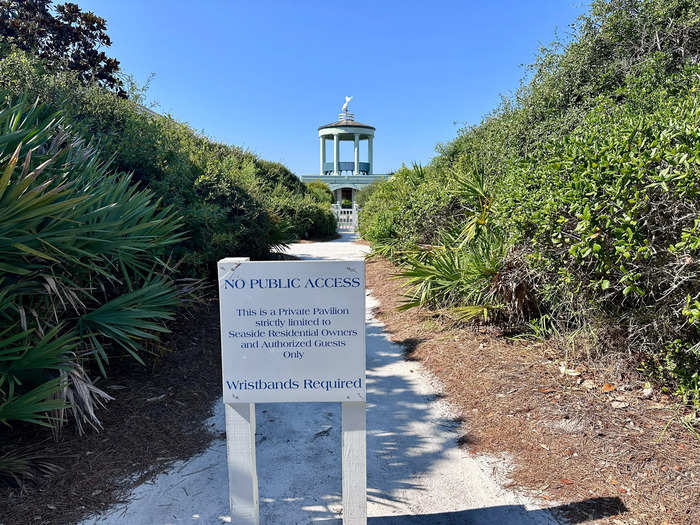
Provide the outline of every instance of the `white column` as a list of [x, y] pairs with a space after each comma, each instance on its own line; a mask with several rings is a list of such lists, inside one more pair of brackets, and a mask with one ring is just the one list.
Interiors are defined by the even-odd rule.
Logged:
[[373, 174], [373, 137], [371, 136], [369, 137], [368, 138], [368, 153], [369, 173], [367, 174]]
[[339, 138], [337, 134], [334, 134], [334, 175], [338, 176], [339, 172]]
[[326, 158], [325, 137], [321, 135], [320, 140], [320, 175], [322, 176], [324, 173], [324, 165], [326, 162]]
[[354, 174], [355, 176], [359, 175], [359, 134], [354, 134]]

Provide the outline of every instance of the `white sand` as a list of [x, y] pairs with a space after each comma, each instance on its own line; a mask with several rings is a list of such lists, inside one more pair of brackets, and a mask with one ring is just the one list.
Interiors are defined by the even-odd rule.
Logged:
[[[367, 421], [368, 521], [369, 525], [516, 524], [556, 524], [549, 511], [539, 509], [535, 503], [501, 487], [505, 462], [487, 458], [473, 458], [455, 444], [461, 430], [448, 404], [434, 398], [440, 390], [440, 384], [417, 363], [404, 360], [401, 348], [389, 340], [382, 325], [370, 313], [377, 302], [369, 294], [367, 301]], [[342, 516], [340, 406], [334, 403], [256, 405], [258, 467], [261, 523], [291, 525], [315, 522], [339, 524]], [[135, 488], [129, 503], [87, 520], [83, 524], [229, 524], [225, 441], [218, 438], [203, 454], [177, 464], [150, 483]], [[352, 242], [353, 237], [347, 234], [332, 243], [293, 244], [288, 251], [303, 258], [336, 259], [361, 257], [369, 248]], [[215, 432], [224, 432], [223, 404], [217, 402], [214, 417], [206, 423]]]

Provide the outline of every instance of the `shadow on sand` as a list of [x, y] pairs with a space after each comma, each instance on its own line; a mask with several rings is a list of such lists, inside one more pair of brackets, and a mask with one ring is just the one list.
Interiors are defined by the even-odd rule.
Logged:
[[[476, 495], [443, 494], [441, 485], [425, 486], [423, 479], [453, 457], [455, 447], [472, 442], [470, 436], [461, 434], [463, 420], [434, 409], [434, 402], [440, 398], [412, 371], [411, 351], [423, 341], [419, 339], [402, 341], [402, 345], [391, 343], [382, 324], [371, 320], [367, 324], [367, 496], [372, 513], [386, 516], [368, 518], [369, 525], [495, 524], [500, 525], [556, 523], [555, 515], [586, 515], [586, 520], [616, 515], [626, 510], [618, 498], [594, 498], [571, 505], [529, 511], [522, 505], [485, 505], [480, 508], [447, 512], [436, 511], [475, 505]], [[257, 465], [267, 465], [259, 474], [261, 515], [265, 523], [341, 523], [338, 517], [341, 507], [340, 404], [257, 404], [258, 424]], [[301, 245], [299, 255], [318, 259], [338, 257], [335, 252], [318, 253]], [[336, 242], [349, 242], [353, 237], [344, 233]], [[412, 514], [410, 509], [427, 508], [420, 514]], [[416, 500], [417, 494], [421, 496], [423, 507]]]
[[[538, 523], [550, 521], [552, 515], [561, 516], [566, 513], [567, 518], [566, 523], [571, 524], [585, 523], [591, 520], [615, 516], [628, 511], [619, 497], [606, 497], [604, 498], [592, 498], [571, 504], [529, 511], [521, 505], [507, 505], [451, 512], [416, 515], [399, 515], [375, 517], [370, 517], [367, 521], [367, 525], [498, 525], [522, 523]], [[332, 525], [340, 525], [343, 520], [322, 520], [321, 523]]]
[[[435, 502], [429, 506], [436, 510], [442, 506], [440, 493], [428, 494], [419, 477], [434, 469], [457, 445], [463, 420], [452, 417], [439, 417], [430, 407], [439, 396], [422, 386], [418, 377], [407, 376], [401, 367], [404, 362], [404, 349], [388, 340], [380, 325], [367, 323], [367, 376], [368, 398], [367, 427], [367, 497], [376, 514], [378, 505], [388, 516], [368, 518], [369, 525], [389, 525], [494, 524], [501, 525], [557, 523], [553, 515], [587, 516], [586, 520], [568, 522], [579, 523], [604, 516], [614, 516], [626, 510], [618, 498], [594, 498], [571, 505], [529, 511], [521, 505], [502, 505], [450, 512], [409, 515], [406, 509], [415, 508], [413, 498], [419, 492]], [[341, 498], [340, 459], [340, 408], [338, 404], [262, 404], [258, 407], [258, 464], [269, 467], [259, 473], [261, 513], [267, 523], [342, 523], [338, 518]], [[426, 432], [426, 426], [439, 427], [439, 433]], [[289, 417], [302, 411], [308, 413], [306, 417]], [[275, 475], [292, 471], [292, 475]], [[470, 441], [468, 434], [460, 439]]]

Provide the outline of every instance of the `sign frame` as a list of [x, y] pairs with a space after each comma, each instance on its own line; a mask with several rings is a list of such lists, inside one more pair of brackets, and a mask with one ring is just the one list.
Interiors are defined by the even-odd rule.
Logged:
[[[255, 446], [255, 402], [235, 402], [225, 401], [225, 418], [227, 441], [227, 454], [229, 485], [229, 500], [232, 523], [244, 525], [260, 525], [258, 483]], [[343, 525], [366, 525], [367, 520], [366, 489], [366, 342], [365, 317], [365, 286], [362, 278], [362, 331], [361, 335], [363, 370], [362, 378], [364, 383], [361, 399], [353, 399], [346, 395], [347, 400], [341, 400], [342, 452], [342, 483]], [[251, 262], [249, 258], [226, 258], [218, 261], [218, 272], [219, 290], [221, 290], [221, 282], [231, 269], [241, 264], [266, 264]], [[223, 376], [224, 328], [224, 313], [220, 296], [219, 300], [221, 320], [222, 354], [222, 374]], [[304, 261], [286, 261], [290, 264], [298, 264]], [[362, 270], [364, 274], [364, 261], [360, 261]], [[282, 400], [278, 402], [305, 402]], [[337, 399], [324, 402], [338, 402]]]

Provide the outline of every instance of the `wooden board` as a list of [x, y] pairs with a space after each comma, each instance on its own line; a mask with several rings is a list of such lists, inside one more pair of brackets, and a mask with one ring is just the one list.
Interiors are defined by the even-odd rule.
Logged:
[[259, 525], [259, 509], [258, 486], [255, 452], [255, 404], [249, 403], [241, 404], [225, 404], [229, 490], [229, 498], [232, 523], [243, 525]]
[[343, 525], [365, 525], [367, 521], [366, 488], [366, 402], [342, 402], [342, 482], [343, 512]]

